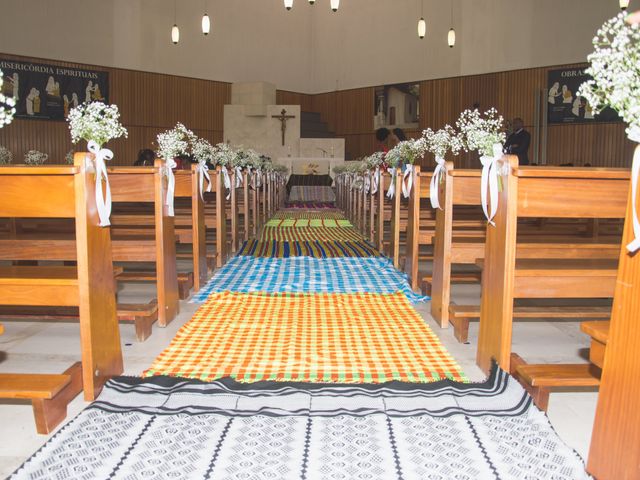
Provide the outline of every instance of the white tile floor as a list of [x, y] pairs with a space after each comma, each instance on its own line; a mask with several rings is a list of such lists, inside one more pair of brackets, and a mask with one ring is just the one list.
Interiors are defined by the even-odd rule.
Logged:
[[[25, 372], [60, 373], [79, 358], [78, 326], [74, 323], [5, 322], [5, 335], [0, 336], [0, 372]], [[529, 362], [583, 362], [582, 349], [588, 347], [588, 340], [579, 332], [579, 322], [518, 322], [514, 328], [514, 350]], [[36, 434], [30, 403], [0, 402], [0, 478], [6, 477], [45, 442], [47, 437]], [[549, 418], [561, 437], [586, 459], [597, 399], [596, 392], [565, 392], [551, 394]], [[133, 325], [121, 325], [121, 331], [125, 364], [125, 374], [136, 375], [146, 368], [168, 343], [182, 324], [191, 318], [196, 306], [182, 301], [180, 316], [165, 329], [154, 327], [152, 336], [144, 343], [136, 343]], [[429, 304], [421, 304], [416, 308], [437, 333], [471, 380], [481, 380], [484, 376], [475, 364], [478, 323], [471, 324], [468, 344], [460, 344], [455, 340], [452, 330], [440, 330], [429, 314]], [[477, 303], [479, 299], [479, 286], [456, 286], [454, 290], [454, 300], [458, 303]], [[70, 405], [67, 419], [72, 418], [87, 405], [79, 395]], [[152, 295], [143, 285], [123, 292], [133, 299]]]

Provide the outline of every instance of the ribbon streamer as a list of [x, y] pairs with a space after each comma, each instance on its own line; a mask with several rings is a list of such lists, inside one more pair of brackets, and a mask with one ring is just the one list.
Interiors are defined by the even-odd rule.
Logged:
[[405, 164], [404, 171], [402, 183], [402, 190], [404, 198], [409, 198], [410, 194], [413, 184], [413, 164]]
[[211, 193], [212, 185], [208, 167], [205, 162], [199, 162], [197, 168], [199, 179], [199, 189], [200, 195], [202, 200], [204, 200], [203, 196], [204, 190], [204, 181], [206, 177], [208, 184], [206, 191]]
[[395, 181], [397, 174], [397, 169], [395, 168], [391, 168], [391, 179], [390, 186], [387, 193], [386, 197], [390, 199], [394, 198], [395, 192]]
[[367, 173], [364, 178], [364, 193], [367, 194], [369, 193], [371, 186], [371, 172], [367, 172]]
[[237, 166], [236, 168], [235, 166], [235, 175], [236, 183], [235, 188], [240, 188], [243, 184], [243, 176], [242, 167]]
[[[482, 156], [480, 160], [482, 164], [481, 187], [481, 200], [483, 211], [489, 223], [495, 227], [493, 220], [497, 211], [498, 205], [498, 173], [497, 162], [503, 157], [503, 147], [499, 144], [493, 144], [493, 156]], [[487, 187], [489, 190], [489, 196], [491, 204], [489, 209], [487, 197]]]
[[380, 174], [380, 168], [378, 165], [375, 170], [373, 175], [372, 182], [371, 194], [374, 195], [378, 192], [379, 188]]
[[[635, 147], [631, 173], [631, 184], [632, 224], [634, 239], [626, 247], [630, 253], [636, 252], [640, 247], [640, 223], [636, 206], [637, 200], [637, 190], [640, 173], [640, 145]], [[628, 134], [629, 139], [637, 143], [640, 143], [640, 127], [631, 127]]]
[[173, 169], [177, 167], [177, 164], [173, 158], [169, 159], [166, 159], [165, 162], [164, 172], [167, 178], [167, 188], [166, 205], [168, 209], [168, 216], [174, 217], [174, 205], [175, 183], [175, 177], [173, 171]]
[[439, 186], [442, 176], [446, 173], [445, 162], [445, 158], [436, 157], [436, 165], [430, 184], [430, 200], [433, 208], [442, 209], [442, 208], [439, 202]]
[[225, 189], [229, 190], [229, 192], [226, 197], [226, 200], [229, 200], [231, 195], [231, 190], [230, 192], [231, 186], [231, 182], [228, 170], [227, 170], [226, 166], [222, 166], [221, 170], [223, 174], [223, 178], [224, 186]]
[[[104, 227], [110, 225], [110, 217], [112, 206], [112, 198], [107, 173], [105, 161], [113, 159], [113, 152], [108, 149], [102, 149], [94, 140], [88, 141], [88, 149], [95, 157], [95, 168], [96, 172], [95, 195], [96, 205], [99, 218], [99, 226]], [[102, 186], [102, 180], [104, 176], [105, 186], [104, 192]]]

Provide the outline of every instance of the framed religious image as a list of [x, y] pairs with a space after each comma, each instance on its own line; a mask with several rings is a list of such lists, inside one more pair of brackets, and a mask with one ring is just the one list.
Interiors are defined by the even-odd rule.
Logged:
[[375, 88], [374, 123], [374, 129], [384, 128], [393, 129], [391, 128], [414, 129], [419, 127], [419, 106], [420, 84], [416, 82], [380, 86]]
[[16, 101], [16, 118], [47, 120], [65, 120], [68, 115], [70, 109], [82, 103], [93, 101], [102, 101], [108, 104], [109, 88], [109, 76], [108, 72], [19, 61], [0, 58], [0, 68], [4, 74], [3, 93]]
[[548, 91], [547, 92], [548, 124], [575, 123], [606, 122], [621, 121], [614, 110], [607, 108], [598, 114], [595, 114], [584, 98], [577, 95], [580, 84], [592, 78], [585, 72], [585, 68], [566, 68], [548, 71]]

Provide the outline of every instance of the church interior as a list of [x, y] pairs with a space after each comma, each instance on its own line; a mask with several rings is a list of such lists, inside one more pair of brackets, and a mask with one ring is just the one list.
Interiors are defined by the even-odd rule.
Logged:
[[640, 211], [640, 2], [629, 0], [24, 0], [0, 3], [0, 479], [182, 478], [189, 479], [640, 479], [640, 337]]

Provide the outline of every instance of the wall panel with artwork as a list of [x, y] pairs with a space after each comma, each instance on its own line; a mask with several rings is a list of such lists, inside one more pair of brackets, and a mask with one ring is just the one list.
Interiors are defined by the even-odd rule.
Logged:
[[[230, 84], [219, 82], [160, 74], [71, 63], [0, 54], [0, 57], [16, 60], [37, 62], [67, 67], [105, 72], [109, 74], [109, 101], [118, 105], [122, 116], [122, 121], [128, 130], [128, 139], [117, 139], [107, 145], [114, 151], [113, 165], [130, 165], [135, 161], [138, 151], [143, 148], [153, 148], [156, 134], [171, 127], [178, 121], [183, 122], [200, 135], [213, 142], [222, 142], [223, 120], [223, 106], [230, 101]], [[35, 149], [49, 154], [49, 163], [64, 163], [65, 155], [72, 147], [67, 125], [65, 121], [25, 120], [18, 118], [9, 126], [0, 130], [0, 143], [14, 153], [14, 162], [20, 162], [26, 150]]]

